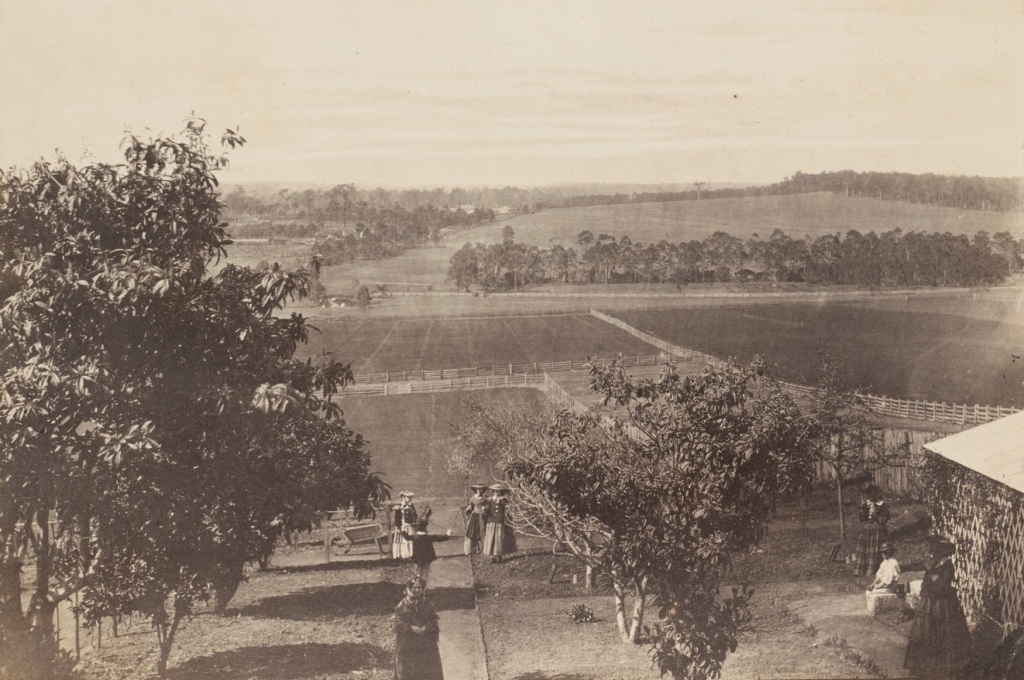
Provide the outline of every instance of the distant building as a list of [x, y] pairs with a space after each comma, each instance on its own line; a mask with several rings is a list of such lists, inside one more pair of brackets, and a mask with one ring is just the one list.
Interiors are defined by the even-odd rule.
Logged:
[[508, 206], [500, 206], [495, 212], [496, 215], [505, 215], [511, 213], [511, 208]]
[[459, 209], [463, 210], [467, 214], [472, 214], [475, 210], [475, 206], [470, 204], [465, 205], [459, 205]]

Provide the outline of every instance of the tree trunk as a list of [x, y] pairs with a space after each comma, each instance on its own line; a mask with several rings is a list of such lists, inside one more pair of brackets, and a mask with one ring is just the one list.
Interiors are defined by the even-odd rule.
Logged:
[[219, 614], [223, 613], [226, 609], [228, 604], [233, 597], [244, 578], [244, 565], [240, 563], [228, 565], [222, 568], [222, 572], [217, 575], [213, 583], [215, 591], [215, 612]]
[[844, 508], [843, 481], [841, 476], [837, 475], [838, 504], [839, 506], [840, 534], [840, 543], [845, 542], [845, 515]]
[[627, 628], [625, 612], [625, 590], [620, 582], [613, 576], [613, 586], [616, 616], [616, 625], [623, 642], [629, 642], [629, 632]]
[[185, 607], [175, 595], [174, 616], [169, 626], [165, 624], [157, 627], [158, 636], [160, 651], [160, 655], [157, 661], [157, 673], [161, 676], [166, 676], [167, 663], [177, 629], [181, 620], [185, 613]]
[[646, 576], [636, 588], [636, 594], [634, 602], [634, 610], [632, 624], [630, 629], [628, 643], [637, 644], [642, 626], [645, 611], [647, 578]]

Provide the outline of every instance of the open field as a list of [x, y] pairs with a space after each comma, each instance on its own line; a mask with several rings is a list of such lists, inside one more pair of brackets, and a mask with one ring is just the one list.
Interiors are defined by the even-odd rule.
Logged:
[[[471, 393], [448, 393], [357, 398], [345, 398], [340, 401], [346, 423], [368, 440], [367, 450], [371, 453], [371, 470], [383, 473], [386, 481], [392, 485], [394, 494], [403, 489], [411, 490], [421, 497], [462, 497], [465, 491], [460, 481], [450, 476], [445, 469], [445, 460], [451, 446], [452, 426], [464, 421], [467, 416], [466, 400], [475, 399], [486, 404], [508, 399], [522, 409], [540, 408], [546, 403], [542, 393], [534, 389], [477, 390]], [[478, 470], [479, 477], [491, 478], [488, 469]]]
[[1024, 361], [1014, 358], [1024, 352], [1019, 316], [1008, 302], [1001, 307], [1012, 321], [997, 321], [996, 303], [952, 305], [945, 301], [917, 301], [903, 309], [901, 300], [875, 304], [848, 303], [729, 306], [666, 310], [616, 312], [615, 316], [636, 327], [672, 343], [720, 357], [736, 356], [743, 363], [762, 353], [786, 381], [807, 384], [814, 382], [817, 352], [823, 350], [846, 361], [850, 370], [849, 386], [877, 395], [901, 398], [1020, 407], [1024, 404]]
[[898, 228], [904, 231], [947, 232], [972, 235], [981, 229], [992, 233], [1003, 231], [1019, 236], [1024, 226], [1024, 214], [969, 211], [860, 197], [844, 197], [825, 192], [779, 196], [594, 206], [548, 210], [515, 216], [508, 220], [455, 233], [448, 238], [461, 246], [464, 242], [501, 243], [501, 230], [505, 223], [514, 227], [516, 241], [546, 247], [555, 244], [575, 246], [577, 233], [584, 230], [612, 235], [617, 239], [628, 234], [633, 242], [655, 243], [663, 239], [675, 243], [709, 237], [714, 231], [723, 231], [745, 240], [755, 233], [766, 240], [777, 227], [794, 239], [833, 233], [845, 234], [849, 230], [880, 233]]
[[645, 355], [657, 353], [651, 346], [608, 324], [587, 314], [509, 317], [448, 319], [378, 319], [369, 316], [351, 321], [315, 322], [320, 332], [311, 332], [309, 344], [299, 348], [298, 356], [305, 357], [325, 349], [342, 361], [351, 361], [355, 373], [521, 364], [538, 361], [580, 360], [590, 356], [613, 358], [618, 354]]

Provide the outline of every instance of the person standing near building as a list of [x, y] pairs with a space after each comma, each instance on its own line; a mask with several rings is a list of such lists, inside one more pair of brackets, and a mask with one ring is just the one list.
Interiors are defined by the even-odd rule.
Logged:
[[862, 530], [858, 539], [854, 572], [856, 576], [872, 576], [876, 573], [883, 559], [881, 546], [888, 538], [887, 525], [890, 515], [888, 508], [883, 499], [881, 491], [876, 485], [869, 485], [865, 491], [866, 499], [861, 505], [859, 519], [866, 525]]
[[392, 558], [397, 559], [409, 559], [412, 555], [412, 538], [414, 534], [417, 521], [417, 515], [415, 507], [412, 502], [413, 492], [403, 490], [400, 494], [401, 502], [394, 509], [394, 517], [392, 541]]
[[481, 552], [485, 532], [484, 513], [487, 502], [484, 492], [488, 487], [484, 484], [470, 484], [473, 494], [464, 509], [467, 523], [466, 528], [464, 546], [464, 553], [468, 555]]
[[915, 675], [931, 678], [953, 678], [971, 657], [971, 639], [965, 616], [953, 585], [954, 573], [953, 557], [955, 553], [955, 546], [947, 540], [936, 540], [932, 546], [930, 559], [921, 584], [921, 598], [915, 610], [903, 666]]
[[501, 562], [504, 555], [516, 552], [517, 548], [514, 532], [511, 526], [508, 508], [509, 500], [509, 487], [503, 483], [499, 482], [489, 487], [493, 494], [486, 506], [484, 519], [486, 525], [483, 544], [483, 554], [491, 556], [491, 562]]
[[413, 577], [407, 581], [405, 596], [395, 609], [394, 628], [396, 636], [395, 661], [393, 680], [443, 680], [443, 671], [438, 646], [439, 630], [437, 614], [431, 602], [426, 596], [426, 583], [418, 577]]

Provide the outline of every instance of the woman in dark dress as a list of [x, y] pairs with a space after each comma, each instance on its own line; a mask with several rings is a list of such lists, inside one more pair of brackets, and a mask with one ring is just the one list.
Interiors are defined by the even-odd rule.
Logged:
[[485, 508], [485, 531], [483, 545], [483, 554], [491, 556], [491, 561], [501, 562], [504, 555], [516, 552], [517, 546], [508, 511], [509, 500], [508, 496], [509, 488], [503, 483], [496, 483], [488, 488], [495, 493]]
[[932, 545], [932, 555], [922, 581], [920, 602], [916, 607], [903, 666], [915, 675], [931, 678], [951, 678], [970, 659], [971, 641], [965, 617], [953, 585], [954, 567], [951, 559], [955, 552], [953, 544], [947, 541], [939, 541]]
[[480, 553], [485, 531], [484, 517], [484, 511], [487, 501], [484, 492], [488, 487], [484, 484], [474, 484], [470, 486], [474, 493], [463, 510], [467, 520], [464, 545], [464, 553], [468, 555], [476, 553]]
[[871, 485], [865, 491], [866, 499], [861, 505], [859, 518], [861, 522], [866, 524], [858, 539], [856, 554], [856, 563], [854, 571], [856, 576], [874, 576], [883, 560], [881, 546], [889, 538], [886, 525], [890, 517], [890, 513], [882, 497], [881, 491], [877, 486]]
[[395, 609], [394, 626], [396, 641], [395, 666], [393, 680], [443, 680], [442, 664], [438, 648], [438, 617], [431, 603], [425, 595], [425, 583], [418, 577], [413, 577], [407, 582], [406, 596]]

